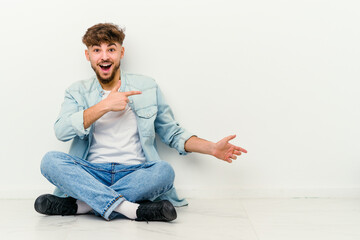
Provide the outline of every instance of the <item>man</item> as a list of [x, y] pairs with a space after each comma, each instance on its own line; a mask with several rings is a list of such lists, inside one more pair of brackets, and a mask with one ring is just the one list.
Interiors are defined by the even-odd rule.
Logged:
[[154, 80], [144, 76], [125, 73], [119, 66], [124, 55], [123, 41], [125, 37], [123, 30], [112, 24], [98, 24], [88, 29], [82, 40], [86, 46], [85, 55], [96, 74], [93, 78], [75, 83], [66, 90], [64, 99], [59, 116], [54, 126], [56, 137], [62, 141], [73, 140], [68, 154], [60, 152], [48, 152], [41, 161], [41, 172], [49, 181], [57, 187], [53, 195], [47, 194], [39, 196], [35, 202], [35, 210], [40, 213], [50, 215], [67, 215], [84, 214], [91, 211], [109, 220], [120, 214], [130, 219], [141, 221], [173, 221], [177, 216], [174, 206], [185, 206], [187, 201], [179, 199], [173, 186], [174, 172], [171, 166], [166, 162], [161, 160], [155, 147], [155, 131], [163, 142], [176, 149], [183, 155], [189, 152], [197, 152], [211, 155], [230, 163], [246, 150], [228, 143], [236, 135], [228, 136], [216, 143], [201, 139], [187, 132], [175, 121], [171, 110]]

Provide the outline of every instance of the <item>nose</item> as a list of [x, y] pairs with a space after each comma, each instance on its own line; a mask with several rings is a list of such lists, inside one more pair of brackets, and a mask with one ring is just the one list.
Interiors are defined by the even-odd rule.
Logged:
[[109, 58], [107, 51], [102, 51], [101, 60], [104, 61], [108, 60]]

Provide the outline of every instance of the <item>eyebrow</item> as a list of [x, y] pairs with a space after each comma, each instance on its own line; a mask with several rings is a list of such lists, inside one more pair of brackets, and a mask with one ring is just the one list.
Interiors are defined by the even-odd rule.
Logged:
[[[109, 42], [108, 47], [113, 46], [117, 47], [115, 43], [110, 43]], [[100, 47], [100, 45], [98, 44], [93, 44], [92, 47]]]

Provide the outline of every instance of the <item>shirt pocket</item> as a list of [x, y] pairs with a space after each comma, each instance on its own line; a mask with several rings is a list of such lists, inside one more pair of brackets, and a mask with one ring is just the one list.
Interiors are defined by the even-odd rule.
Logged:
[[156, 115], [157, 113], [157, 106], [153, 105], [155, 106], [151, 106], [137, 110], [136, 111], [137, 116], [141, 118], [148, 119], [149, 119]]
[[139, 134], [143, 136], [153, 136], [155, 135], [155, 131], [154, 122], [156, 118], [157, 114], [158, 111], [157, 106], [153, 105], [154, 106], [150, 106], [137, 110], [135, 110], [137, 117], [138, 124]]
[[[145, 115], [141, 113], [143, 112], [147, 112], [146, 113], [151, 110], [147, 109], [149, 110], [144, 110], [142, 109], [146, 109], [153, 106], [157, 107], [157, 101], [156, 88], [152, 88], [148, 89], [142, 90], [141, 89], [142, 93], [138, 95], [134, 95], [129, 97], [131, 103], [132, 101], [133, 105], [133, 106], [136, 111], [139, 111], [142, 116], [144, 116]], [[132, 88], [129, 90], [137, 90], [139, 89]], [[143, 110], [142, 112], [139, 110]]]

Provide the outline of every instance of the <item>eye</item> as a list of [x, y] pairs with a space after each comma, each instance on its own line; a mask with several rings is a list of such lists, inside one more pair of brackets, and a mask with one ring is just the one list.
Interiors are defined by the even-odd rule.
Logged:
[[115, 52], [117, 50], [113, 48], [112, 48], [108, 50], [111, 52]]
[[93, 52], [97, 52], [96, 53], [100, 51], [99, 49], [93, 49]]

